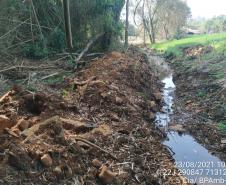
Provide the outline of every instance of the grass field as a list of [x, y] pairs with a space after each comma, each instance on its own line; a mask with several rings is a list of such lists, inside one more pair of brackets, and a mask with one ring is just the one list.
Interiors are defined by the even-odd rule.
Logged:
[[198, 45], [210, 45], [217, 49], [217, 50], [221, 50], [225, 48], [226, 48], [226, 33], [219, 33], [217, 34], [212, 34], [196, 35], [186, 38], [178, 40], [174, 40], [162, 42], [151, 45], [151, 48], [155, 49], [159, 52], [164, 53], [172, 53], [177, 56], [179, 56], [182, 54], [182, 50], [184, 47], [188, 47]]

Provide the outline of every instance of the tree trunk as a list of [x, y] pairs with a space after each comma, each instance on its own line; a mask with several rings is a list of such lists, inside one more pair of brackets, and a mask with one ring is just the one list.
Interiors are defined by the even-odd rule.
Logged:
[[146, 31], [144, 27], [143, 34], [143, 44], [146, 45]]
[[165, 24], [163, 27], [164, 28], [165, 38], [167, 41], [169, 39], [168, 34], [168, 30]]
[[129, 0], [127, 0], [126, 3], [126, 17], [125, 32], [125, 46], [127, 49], [128, 45], [128, 35], [129, 21]]
[[144, 30], [143, 37], [144, 40], [143, 41], [144, 45], [146, 45], [146, 29], [144, 15], [145, 1], [143, 1], [142, 14], [142, 18]]
[[67, 46], [70, 51], [73, 47], [72, 38], [71, 23], [70, 16], [70, 11], [69, 0], [63, 0], [64, 17], [65, 24], [66, 38]]
[[150, 30], [151, 34], [151, 42], [153, 45], [156, 41], [155, 35], [155, 31], [154, 26], [152, 21], [150, 21], [151, 31]]

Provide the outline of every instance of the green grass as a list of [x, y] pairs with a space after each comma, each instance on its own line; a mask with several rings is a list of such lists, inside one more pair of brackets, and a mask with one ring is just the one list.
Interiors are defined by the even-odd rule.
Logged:
[[203, 90], [198, 90], [196, 96], [199, 98], [203, 98], [208, 94]]
[[221, 50], [226, 48], [226, 33], [219, 33], [217, 34], [210, 34], [196, 35], [186, 38], [178, 40], [165, 41], [151, 45], [151, 48], [155, 49], [160, 52], [163, 53], [171, 53], [175, 55], [176, 56], [181, 56], [182, 54], [182, 49], [186, 47], [189, 47], [199, 45], [212, 45], [215, 49], [220, 50], [221, 48]]
[[219, 129], [224, 132], [226, 132], [226, 121], [223, 121], [219, 123]]

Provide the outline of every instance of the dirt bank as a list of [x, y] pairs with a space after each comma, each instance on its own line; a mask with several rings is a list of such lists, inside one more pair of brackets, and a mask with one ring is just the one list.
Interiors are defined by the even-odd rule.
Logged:
[[[225, 161], [226, 157], [225, 150], [226, 152], [226, 133], [219, 128], [219, 124], [226, 119], [226, 112], [224, 106], [226, 102], [226, 92], [224, 87], [224, 83], [221, 82], [212, 76], [216, 73], [214, 66], [220, 64], [224, 59], [219, 57], [212, 60], [206, 61], [200, 60], [203, 59], [200, 55], [205, 55], [205, 51], [198, 54], [198, 57], [194, 55], [192, 51], [196, 51], [196, 48], [190, 48], [185, 51], [185, 55], [179, 59], [177, 58], [169, 61], [174, 70], [174, 81], [177, 87], [176, 93], [175, 110], [175, 114], [173, 118], [173, 123], [175, 124], [182, 123], [186, 130], [192, 134], [196, 139], [213, 153], [217, 155]], [[207, 47], [208, 49], [211, 47]]]
[[[145, 56], [132, 49], [129, 55], [114, 52], [94, 61], [89, 65], [72, 76], [64, 78], [64, 82], [55, 86], [51, 93], [26, 91], [16, 86], [0, 100], [0, 133], [0, 184], [94, 184], [169, 184], [184, 184], [175, 169], [171, 155], [167, 148], [162, 145], [163, 135], [154, 125], [155, 113], [161, 108], [161, 85], [151, 69]], [[164, 175], [163, 170], [169, 172]]]

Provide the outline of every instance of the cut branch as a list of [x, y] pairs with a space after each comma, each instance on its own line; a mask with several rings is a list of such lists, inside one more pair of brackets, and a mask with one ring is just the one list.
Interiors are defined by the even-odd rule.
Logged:
[[8, 91], [7, 93], [3, 95], [0, 99], [0, 103], [2, 103], [12, 92], [13, 91]]
[[92, 39], [90, 41], [87, 45], [85, 49], [80, 53], [77, 59], [77, 62], [81, 60], [84, 56], [90, 49], [96, 41], [104, 35], [104, 33], [101, 33], [97, 35]]
[[0, 73], [6, 72], [12, 70], [19, 68], [30, 69], [40, 69], [40, 68], [44, 69], [55, 68], [54, 66], [49, 66], [43, 67], [39, 66], [41, 67], [27, 66], [12, 66], [14, 67], [5, 68], [7, 69], [0, 70]]
[[117, 157], [115, 156], [110, 152], [104, 149], [93, 143], [92, 143], [89, 141], [85, 139], [81, 138], [77, 136], [73, 136], [73, 135], [69, 137], [73, 138], [75, 141], [79, 141], [89, 145], [107, 154], [112, 158], [115, 160], [117, 160]]

